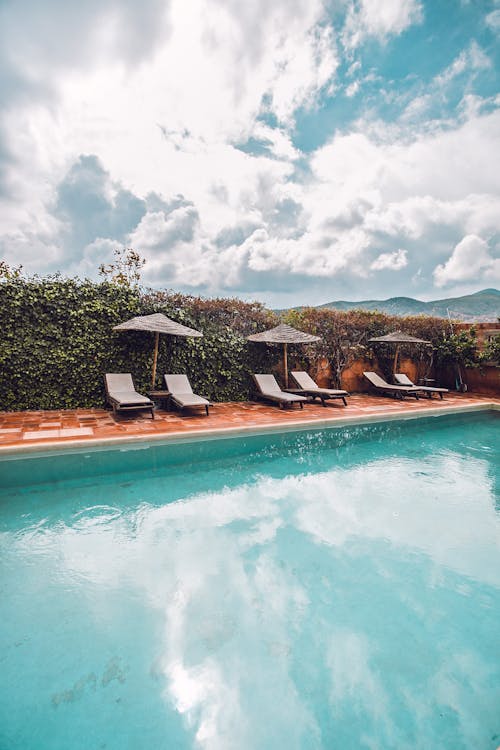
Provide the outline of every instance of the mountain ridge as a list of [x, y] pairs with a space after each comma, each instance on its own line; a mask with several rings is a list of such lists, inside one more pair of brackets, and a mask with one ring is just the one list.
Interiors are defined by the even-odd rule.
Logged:
[[500, 291], [493, 288], [487, 288], [471, 294], [458, 297], [445, 298], [426, 302], [409, 297], [392, 297], [385, 300], [366, 300], [354, 302], [343, 300], [334, 301], [315, 306], [318, 309], [334, 309], [346, 311], [356, 309], [378, 311], [403, 317], [422, 314], [445, 318], [449, 316], [453, 319], [468, 322], [495, 322], [500, 316]]

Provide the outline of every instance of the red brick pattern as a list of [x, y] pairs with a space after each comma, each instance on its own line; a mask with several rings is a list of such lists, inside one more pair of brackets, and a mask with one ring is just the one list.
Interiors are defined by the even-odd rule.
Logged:
[[139, 413], [115, 416], [109, 411], [99, 409], [17, 412], [0, 412], [0, 447], [22, 447], [107, 439], [123, 437], [153, 437], [196, 434], [227, 428], [241, 429], [264, 426], [276, 427], [299, 423], [313, 424], [327, 421], [334, 425], [337, 420], [357, 420], [371, 416], [394, 416], [412, 413], [424, 413], [432, 408], [445, 412], [460, 407], [494, 403], [500, 406], [500, 399], [474, 394], [449, 393], [442, 401], [436, 398], [408, 399], [401, 401], [386, 397], [359, 394], [351, 396], [345, 408], [339, 400], [329, 402], [325, 408], [319, 403], [307, 403], [302, 410], [296, 408], [280, 409], [276, 406], [259, 402], [227, 403], [213, 404], [208, 418], [202, 411], [184, 412], [156, 410], [154, 421], [145, 413]]

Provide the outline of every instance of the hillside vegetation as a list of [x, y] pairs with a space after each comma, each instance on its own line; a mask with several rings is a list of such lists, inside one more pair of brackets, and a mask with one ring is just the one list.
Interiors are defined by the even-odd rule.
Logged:
[[352, 302], [348, 301], [333, 301], [319, 306], [320, 309], [333, 309], [345, 311], [357, 309], [383, 312], [390, 315], [405, 316], [422, 314], [442, 318], [448, 317], [448, 313], [453, 319], [474, 322], [481, 322], [496, 321], [500, 314], [500, 291], [492, 288], [483, 290], [473, 294], [452, 298], [447, 298], [426, 302], [408, 297], [395, 297], [384, 300], [369, 300]]

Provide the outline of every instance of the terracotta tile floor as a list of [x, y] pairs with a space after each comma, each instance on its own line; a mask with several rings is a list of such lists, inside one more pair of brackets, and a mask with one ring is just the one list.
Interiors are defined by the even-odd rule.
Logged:
[[500, 398], [475, 394], [463, 394], [449, 393], [444, 400], [423, 398], [419, 400], [407, 399], [402, 402], [391, 398], [361, 394], [351, 396], [345, 408], [340, 401], [330, 402], [325, 408], [319, 403], [309, 403], [301, 410], [297, 408], [281, 410], [276, 406], [261, 403], [247, 402], [213, 404], [208, 418], [200, 412], [182, 413], [157, 409], [153, 421], [145, 412], [115, 417], [111, 412], [101, 409], [18, 412], [0, 412], [0, 448], [25, 447], [42, 444], [79, 442], [124, 437], [141, 437], [197, 433], [228, 428], [238, 428], [287, 425], [294, 423], [310, 423], [351, 419], [355, 421], [361, 417], [386, 415], [394, 416], [400, 413], [419, 412], [424, 413], [430, 409], [448, 410], [475, 405], [496, 403], [500, 408]]

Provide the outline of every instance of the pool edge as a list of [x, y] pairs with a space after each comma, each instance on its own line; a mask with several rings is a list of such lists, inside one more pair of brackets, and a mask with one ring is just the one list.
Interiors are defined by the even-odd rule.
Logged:
[[156, 434], [121, 436], [102, 438], [92, 438], [69, 440], [55, 440], [48, 443], [34, 443], [23, 445], [14, 445], [0, 446], [0, 458], [39, 454], [44, 454], [77, 450], [91, 451], [112, 448], [140, 446], [154, 444], [178, 444], [219, 439], [240, 437], [248, 435], [260, 435], [271, 434], [360, 425], [365, 424], [419, 419], [432, 417], [500, 410], [500, 404], [494, 401], [486, 401], [475, 404], [430, 407], [421, 412], [410, 412], [403, 409], [389, 413], [319, 418], [315, 421], [298, 419], [285, 424], [277, 423], [231, 427], [193, 429], [188, 434], [184, 431]]

